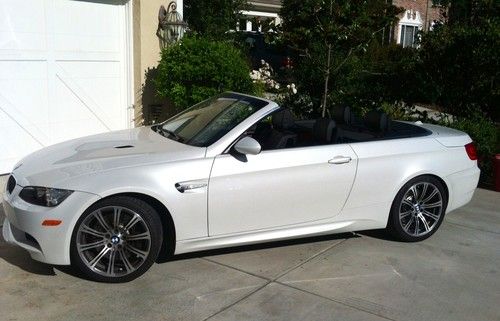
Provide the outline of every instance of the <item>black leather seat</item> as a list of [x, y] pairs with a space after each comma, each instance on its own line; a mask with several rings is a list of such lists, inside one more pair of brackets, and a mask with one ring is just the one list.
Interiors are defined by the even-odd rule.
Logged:
[[336, 131], [336, 125], [335, 121], [329, 118], [320, 118], [315, 121], [313, 128], [313, 136], [316, 144], [329, 144], [333, 141]]
[[352, 112], [349, 106], [340, 106], [335, 108], [331, 111], [332, 117], [335, 121], [336, 123], [340, 125], [344, 124], [349, 125], [352, 121], [354, 117]]
[[295, 120], [292, 113], [288, 109], [284, 109], [277, 112], [272, 116], [272, 125], [273, 127], [270, 133], [267, 137], [263, 138], [262, 143], [263, 150], [268, 150], [286, 148], [295, 147], [297, 140], [297, 134], [296, 134], [289, 130], [294, 126]]
[[386, 132], [390, 130], [391, 125], [391, 121], [388, 115], [384, 112], [372, 110], [368, 112], [365, 116], [364, 121], [364, 125], [377, 137], [384, 136]]
[[339, 106], [331, 111], [333, 119], [334, 119], [337, 125], [334, 134], [333, 141], [336, 143], [346, 143], [350, 141], [348, 137], [354, 131], [356, 131], [352, 124], [354, 117], [353, 113], [349, 106]]

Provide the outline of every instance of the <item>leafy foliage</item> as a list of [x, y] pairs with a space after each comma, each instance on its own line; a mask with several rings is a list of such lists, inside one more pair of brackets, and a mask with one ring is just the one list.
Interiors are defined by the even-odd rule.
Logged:
[[365, 51], [371, 41], [386, 27], [396, 20], [396, 16], [401, 10], [384, 0], [373, 0], [369, 1], [359, 0], [284, 0], [280, 14], [283, 19], [283, 27], [284, 37], [292, 47], [299, 51], [303, 59], [299, 63], [300, 69], [298, 73], [305, 78], [302, 84], [304, 88], [315, 102], [320, 101], [323, 116], [329, 104], [329, 92], [340, 83], [331, 78], [338, 76], [346, 63], [358, 53]]
[[254, 93], [254, 87], [249, 75], [250, 69], [245, 59], [239, 50], [227, 43], [219, 41], [214, 41], [203, 38], [185, 37], [182, 41], [173, 46], [168, 47], [162, 51], [161, 58], [158, 67], [158, 74], [155, 80], [156, 91], [158, 96], [170, 99], [178, 109], [182, 109], [222, 92], [229, 90], [245, 93]]
[[492, 168], [491, 157], [497, 148], [498, 144], [497, 128], [491, 120], [477, 112], [474, 112], [466, 117], [456, 117], [451, 121], [447, 118], [440, 119], [436, 122], [441, 125], [457, 129], [467, 133], [475, 143], [477, 148], [479, 157], [478, 162], [481, 169], [481, 180], [484, 182], [488, 182], [492, 181]]
[[208, 38], [222, 40], [226, 38], [229, 30], [234, 30], [238, 21], [241, 17], [241, 10], [246, 8], [246, 0], [184, 0], [184, 17], [189, 26], [190, 30], [196, 34]]
[[474, 25], [460, 24], [444, 25], [431, 32], [423, 35], [419, 51], [424, 73], [423, 78], [428, 80], [427, 86], [429, 90], [426, 99], [441, 106], [447, 111], [456, 115], [464, 116], [471, 112], [469, 107], [479, 108], [495, 119], [499, 120], [498, 103], [500, 99], [500, 17], [488, 19]]

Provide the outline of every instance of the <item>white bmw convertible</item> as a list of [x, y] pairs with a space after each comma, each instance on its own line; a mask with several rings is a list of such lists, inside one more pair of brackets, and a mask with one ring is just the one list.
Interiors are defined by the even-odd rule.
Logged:
[[311, 120], [295, 120], [290, 111], [269, 100], [233, 93], [226, 93], [200, 103], [158, 125], [108, 133], [72, 140], [45, 148], [30, 155], [17, 164], [9, 178], [3, 204], [6, 216], [2, 233], [6, 240], [27, 250], [33, 259], [51, 264], [72, 265], [94, 281], [121, 282], [132, 280], [147, 271], [160, 254], [175, 254], [276, 240], [343, 232], [385, 228], [400, 241], [419, 241], [428, 238], [438, 229], [446, 213], [466, 204], [471, 200], [479, 178], [475, 148], [469, 136], [463, 132], [427, 124], [392, 121], [383, 113], [374, 111], [357, 121], [348, 108], [339, 108], [332, 113], [334, 117]]

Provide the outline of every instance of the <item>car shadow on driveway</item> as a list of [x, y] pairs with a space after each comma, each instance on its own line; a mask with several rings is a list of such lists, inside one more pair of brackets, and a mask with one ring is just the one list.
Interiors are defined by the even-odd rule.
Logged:
[[56, 275], [53, 266], [36, 261], [32, 259], [29, 254], [25, 250], [15, 246], [10, 245], [6, 242], [0, 234], [0, 260], [3, 260], [12, 265], [16, 266], [21, 269], [27, 272], [40, 275], [45, 275], [47, 276]]
[[359, 231], [355, 233], [362, 236], [366, 236], [386, 241], [401, 243], [401, 241], [396, 240], [390, 233], [383, 229], [379, 229], [375, 230], [371, 230]]
[[[246, 252], [272, 248], [275, 248], [319, 242], [362, 237], [354, 233], [343, 233], [341, 234], [335, 234], [320, 236], [295, 239], [262, 243], [242, 246], [237, 246], [219, 249], [202, 251], [170, 256], [161, 256], [156, 260], [159, 264], [196, 258], [241, 252]], [[82, 279], [87, 279], [83, 274], [69, 266], [64, 266], [50, 265], [33, 260], [26, 251], [18, 247], [10, 245], [4, 241], [3, 237], [0, 234], [0, 259], [23, 270], [30, 273], [47, 276], [55, 276], [57, 271]]]

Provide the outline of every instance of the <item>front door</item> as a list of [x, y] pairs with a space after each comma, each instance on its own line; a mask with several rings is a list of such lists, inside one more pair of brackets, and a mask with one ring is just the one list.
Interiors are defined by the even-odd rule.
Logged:
[[278, 228], [283, 226], [317, 221], [335, 216], [342, 209], [351, 189], [355, 175], [357, 159], [355, 154], [349, 145], [326, 145], [307, 147], [264, 151], [257, 155], [247, 155], [246, 160], [227, 154], [218, 155], [214, 162], [209, 182], [208, 214], [209, 220], [209, 235], [219, 235], [266, 229]]

